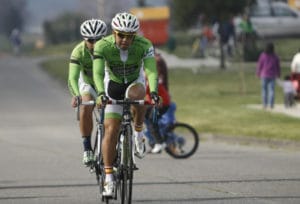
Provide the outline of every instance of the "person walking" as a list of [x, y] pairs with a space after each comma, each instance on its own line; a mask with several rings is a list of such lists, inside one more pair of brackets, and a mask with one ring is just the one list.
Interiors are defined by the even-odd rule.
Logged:
[[281, 71], [280, 64], [280, 60], [278, 56], [275, 52], [274, 43], [270, 42], [266, 44], [265, 49], [260, 55], [259, 58], [257, 65], [256, 72], [257, 78], [258, 76], [261, 80], [261, 92], [263, 108], [266, 109], [269, 107], [271, 109], [275, 108], [274, 107], [275, 95], [275, 82], [277, 78], [280, 78]]
[[10, 38], [10, 39], [12, 46], [14, 55], [18, 56], [20, 54], [22, 41], [20, 32], [18, 28], [14, 28], [11, 33]]

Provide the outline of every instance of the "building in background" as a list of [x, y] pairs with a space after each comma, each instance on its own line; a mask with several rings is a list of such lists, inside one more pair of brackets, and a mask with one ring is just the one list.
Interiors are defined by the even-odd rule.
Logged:
[[137, 17], [140, 21], [140, 34], [151, 40], [154, 45], [162, 45], [166, 43], [168, 41], [169, 37], [169, 28], [170, 12], [168, 7], [166, 6], [162, 6], [164, 7], [137, 7], [130, 9], [131, 13], [137, 16]]
[[288, 0], [288, 4], [292, 7], [297, 9], [300, 10], [300, 0]]

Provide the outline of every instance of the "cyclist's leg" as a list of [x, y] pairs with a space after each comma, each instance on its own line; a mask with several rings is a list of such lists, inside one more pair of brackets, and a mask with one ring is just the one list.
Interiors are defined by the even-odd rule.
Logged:
[[[133, 100], [142, 100], [145, 98], [146, 94], [145, 78], [144, 73], [142, 68], [141, 70], [138, 78], [130, 84], [126, 90], [125, 96]], [[145, 118], [146, 110], [147, 112], [147, 108], [146, 106], [136, 105], [137, 106], [132, 106], [133, 118], [135, 127], [134, 128], [137, 132], [141, 133], [143, 127], [143, 123]]]
[[[93, 128], [93, 118], [92, 114], [93, 110], [93, 106], [81, 106], [80, 109], [80, 123], [79, 121], [80, 130], [83, 140], [84, 153], [83, 158], [83, 162], [85, 165], [89, 165], [94, 161], [94, 157], [92, 152], [91, 141], [91, 136]], [[78, 80], [80, 93], [81, 95], [82, 101], [87, 101], [95, 99], [96, 93], [95, 91], [90, 84], [85, 83], [82, 77], [82, 75], [80, 75], [79, 82]]]
[[[83, 137], [91, 136], [92, 131], [93, 127], [93, 119], [92, 114], [93, 110], [93, 106], [81, 106], [80, 109], [80, 130]], [[93, 100], [93, 97], [89, 94], [85, 94], [87, 95], [82, 95], [82, 101], [88, 101]]]
[[[136, 146], [137, 154], [140, 158], [144, 156], [146, 150], [145, 145], [145, 138], [142, 131], [143, 130], [143, 126], [146, 110], [146, 106], [139, 105], [136, 105], [132, 106], [133, 115], [134, 127], [134, 131]], [[146, 93], [144, 85], [141, 83], [133, 83], [127, 88], [126, 95], [127, 97], [134, 100], [143, 100], [145, 97]]]
[[159, 121], [160, 121], [162, 116], [166, 113], [169, 107], [170, 106], [163, 106], [158, 109], [158, 113], [159, 113], [157, 117], [158, 122], [157, 123], [153, 123], [151, 119], [150, 122], [151, 120], [150, 128], [152, 132], [151, 132], [155, 139], [156, 143], [151, 151], [151, 153], [160, 153], [163, 148], [164, 150], [165, 145], [164, 141], [163, 136], [161, 133], [161, 131], [159, 125]]
[[118, 140], [118, 135], [121, 123], [121, 119], [122, 107], [118, 105], [107, 105], [105, 110], [105, 114], [104, 127], [105, 127], [104, 136], [102, 143], [102, 149], [103, 159], [105, 171], [105, 182], [103, 195], [106, 196], [112, 196], [114, 193], [114, 183], [115, 179], [113, 176], [113, 165], [116, 155], [116, 147]]

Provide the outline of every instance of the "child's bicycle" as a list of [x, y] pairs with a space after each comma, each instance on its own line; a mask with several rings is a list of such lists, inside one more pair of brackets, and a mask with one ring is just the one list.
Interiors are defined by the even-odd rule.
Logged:
[[[172, 102], [167, 112], [159, 119], [158, 123], [160, 134], [163, 140], [163, 144], [167, 153], [174, 158], [180, 159], [184, 159], [189, 157], [193, 155], [196, 151], [198, 147], [199, 143], [199, 137], [197, 132], [191, 125], [181, 122], [176, 122], [175, 116], [176, 104]], [[154, 138], [151, 134], [151, 131], [147, 128], [144, 132], [148, 139], [150, 144], [154, 142]], [[145, 123], [147, 127], [151, 121], [146, 119]]]

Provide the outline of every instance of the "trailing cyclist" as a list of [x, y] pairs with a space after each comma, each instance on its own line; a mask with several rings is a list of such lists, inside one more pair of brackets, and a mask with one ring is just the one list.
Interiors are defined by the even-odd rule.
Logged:
[[[94, 86], [92, 75], [93, 57], [93, 51], [95, 42], [96, 42], [106, 35], [107, 31], [107, 26], [103, 21], [96, 19], [85, 20], [81, 25], [80, 30], [81, 35], [84, 40], [77, 45], [73, 50], [70, 59], [69, 67], [68, 84], [70, 92], [73, 96], [71, 102], [72, 107], [77, 107], [79, 101], [84, 101], [95, 100], [97, 96]], [[93, 106], [82, 106], [80, 112], [80, 120], [79, 122], [80, 130], [83, 140], [83, 147], [84, 151], [83, 156], [83, 162], [87, 167], [94, 162], [94, 156], [92, 151], [91, 142], [91, 135], [93, 127], [93, 120], [92, 116]]]
[[[150, 86], [151, 97], [156, 103], [160, 102], [157, 93], [157, 75], [156, 64], [154, 56], [154, 49], [152, 43], [146, 38], [137, 35], [139, 28], [139, 20], [133, 15], [125, 12], [116, 14], [111, 23], [112, 29], [112, 34], [95, 43], [94, 53], [93, 74], [98, 96], [97, 101], [98, 106], [104, 105], [105, 101], [109, 98], [117, 100], [128, 98], [135, 100], [143, 100], [146, 94], [145, 87], [145, 78], [143, 68], [144, 67]], [[104, 125], [105, 129], [105, 135], [103, 141], [102, 151], [106, 175], [103, 196], [113, 196], [114, 190], [115, 180], [113, 176], [113, 164], [116, 154], [116, 146], [121, 122], [122, 110], [122, 106], [118, 105], [106, 105]], [[134, 127], [135, 146], [136, 154], [140, 158], [145, 155], [145, 138], [142, 131], [146, 108], [143, 106], [132, 106]]]

